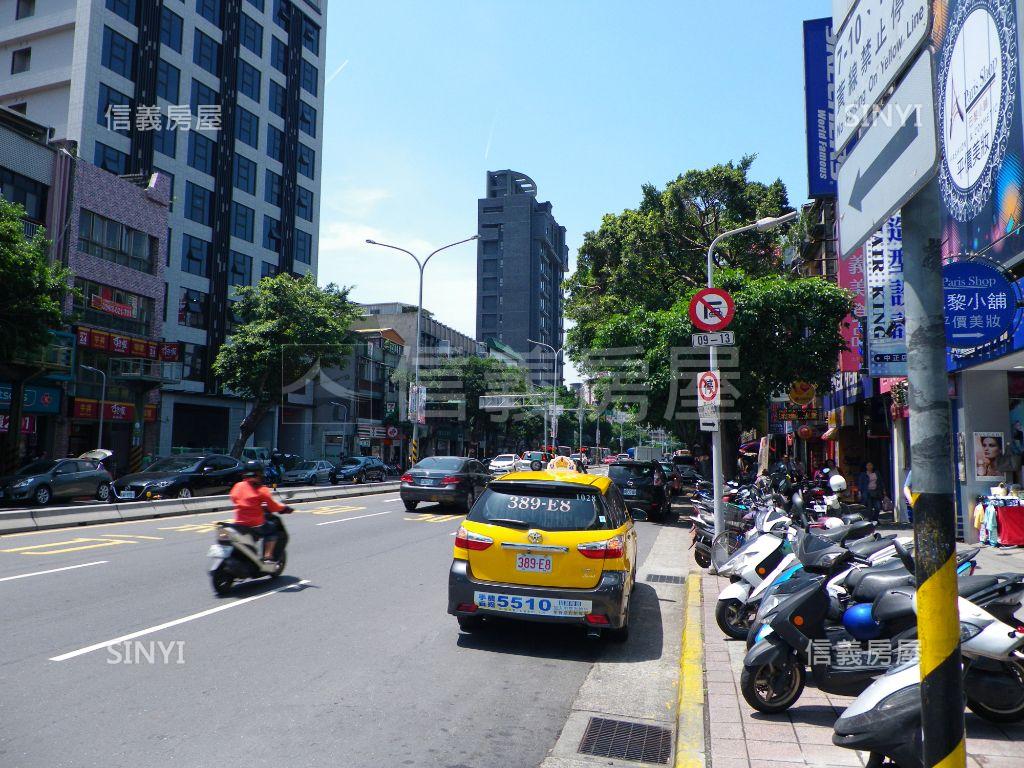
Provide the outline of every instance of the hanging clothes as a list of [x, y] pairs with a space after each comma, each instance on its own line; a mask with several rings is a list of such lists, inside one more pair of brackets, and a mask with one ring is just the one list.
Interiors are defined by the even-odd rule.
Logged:
[[998, 546], [999, 542], [998, 537], [998, 525], [996, 507], [990, 500], [986, 505], [985, 510], [985, 536], [982, 541], [993, 546]]

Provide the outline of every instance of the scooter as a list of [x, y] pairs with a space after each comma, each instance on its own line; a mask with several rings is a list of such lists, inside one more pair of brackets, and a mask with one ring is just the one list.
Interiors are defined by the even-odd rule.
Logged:
[[[250, 527], [230, 522], [217, 522], [217, 542], [210, 546], [207, 554], [211, 561], [209, 569], [214, 591], [222, 597], [229, 592], [235, 581], [268, 576], [271, 580], [281, 576], [285, 569], [289, 536], [279, 516], [267, 513], [266, 518], [277, 525], [277, 539], [274, 552], [276, 562], [272, 564], [262, 560], [263, 543], [254, 536]], [[282, 513], [290, 513], [292, 508], [286, 508]]]
[[[869, 753], [868, 768], [880, 768], [885, 765], [901, 768], [924, 768], [919, 664], [915, 661], [893, 667], [869, 686], [843, 713], [834, 725], [833, 743], [838, 746]], [[962, 651], [964, 655], [964, 690], [968, 707], [980, 716], [995, 722], [1012, 722], [1024, 718], [1024, 628], [1007, 625], [974, 604], [959, 598]]]

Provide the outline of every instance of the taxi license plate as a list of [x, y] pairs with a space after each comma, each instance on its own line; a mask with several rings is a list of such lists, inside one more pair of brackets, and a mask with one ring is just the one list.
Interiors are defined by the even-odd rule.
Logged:
[[562, 617], [577, 617], [581, 618], [591, 612], [593, 601], [581, 600], [516, 596], [476, 591], [474, 595], [474, 602], [481, 608], [488, 610], [514, 614]]
[[118, 496], [119, 498], [124, 499], [134, 499], [136, 495], [134, 491], [128, 490], [123, 490]]
[[419, 482], [425, 486], [437, 486], [439, 483], [439, 481], [435, 479], [423, 479]]
[[627, 488], [623, 490], [623, 496], [636, 496], [638, 491], [633, 488]]
[[518, 571], [540, 573], [551, 573], [553, 569], [552, 557], [522, 554], [517, 554], [515, 566]]

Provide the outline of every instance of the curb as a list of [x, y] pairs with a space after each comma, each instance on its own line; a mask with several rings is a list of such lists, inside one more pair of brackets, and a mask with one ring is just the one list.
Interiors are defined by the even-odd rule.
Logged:
[[706, 763], [704, 710], [705, 706], [705, 695], [703, 674], [702, 599], [702, 574], [693, 571], [688, 575], [679, 672], [675, 768], [704, 768]]

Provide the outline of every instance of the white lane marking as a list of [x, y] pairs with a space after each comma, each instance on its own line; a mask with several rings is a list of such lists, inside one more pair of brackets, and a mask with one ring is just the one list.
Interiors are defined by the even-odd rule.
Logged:
[[319, 526], [345, 522], [372, 517], [389, 514], [393, 511], [389, 510], [387, 511], [381, 512], [357, 516], [344, 518], [318, 523], [316, 524]]
[[46, 570], [13, 576], [0, 578], [0, 582], [15, 580], [35, 576], [71, 570], [108, 563], [110, 561], [96, 561], [88, 563]]
[[389, 499], [382, 500], [386, 503], [394, 503], [399, 502], [403, 499], [399, 498]]
[[185, 623], [201, 618], [266, 597], [270, 595], [310, 583], [309, 580], [302, 580], [296, 583], [287, 585], [273, 590], [237, 600], [223, 605], [122, 636], [50, 658], [49, 661], [63, 661], [114, 645]]

